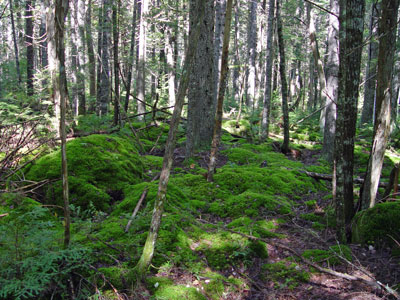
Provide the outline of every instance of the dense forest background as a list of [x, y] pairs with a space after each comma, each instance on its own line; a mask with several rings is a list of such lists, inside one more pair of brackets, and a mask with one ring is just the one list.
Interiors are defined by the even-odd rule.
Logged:
[[[397, 199], [400, 155], [398, 151], [400, 132], [398, 121], [400, 89], [399, 0], [250, 0], [70, 0], [7, 0], [0, 3], [0, 226], [5, 234], [0, 240], [0, 299], [62, 299], [179, 299], [263, 299], [266, 290], [287, 300], [298, 292], [299, 297], [322, 296], [306, 284], [315, 271], [370, 287], [358, 289], [376, 297], [398, 297], [399, 272], [386, 276], [350, 262], [353, 254], [362, 248], [388, 264], [388, 271], [398, 268], [400, 206]], [[317, 248], [298, 238], [278, 241], [293, 234], [296, 226], [317, 231]], [[271, 246], [293, 256], [273, 260]], [[325, 299], [341, 299], [347, 295], [329, 291]], [[353, 272], [343, 266], [346, 261], [353, 268]], [[267, 290], [264, 282], [274, 282]], [[345, 284], [338, 289], [352, 290]]]

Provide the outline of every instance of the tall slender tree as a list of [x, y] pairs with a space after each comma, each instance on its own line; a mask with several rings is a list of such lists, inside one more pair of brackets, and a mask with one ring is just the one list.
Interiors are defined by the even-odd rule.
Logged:
[[21, 84], [22, 82], [20, 67], [19, 58], [19, 52], [18, 48], [16, 32], [15, 27], [14, 16], [14, 12], [12, 2], [12, 0], [9, 0], [9, 5], [11, 24], [13, 41], [14, 45], [15, 60], [16, 64], [16, 68], [18, 79], [18, 83]]
[[361, 201], [364, 208], [372, 208], [376, 203], [376, 196], [387, 144], [390, 132], [391, 106], [391, 97], [392, 89], [391, 87], [396, 36], [398, 10], [399, 6], [399, 0], [382, 0], [381, 7], [381, 16], [378, 29], [379, 37], [379, 46], [376, 95], [376, 117], [374, 127], [374, 134], [367, 172], [363, 188]]
[[25, 0], [25, 32], [26, 54], [27, 64], [26, 68], [27, 72], [27, 94], [31, 97], [34, 93], [34, 53], [33, 38], [34, 28], [33, 15], [33, 11], [35, 0]]

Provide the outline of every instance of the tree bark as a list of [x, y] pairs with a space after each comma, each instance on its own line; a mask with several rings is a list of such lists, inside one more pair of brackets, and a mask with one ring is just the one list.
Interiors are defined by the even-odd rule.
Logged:
[[85, 39], [86, 39], [85, 32], [85, 0], [75, 0], [76, 10], [76, 14], [74, 14], [76, 27], [76, 30], [78, 34], [76, 44], [78, 52], [77, 61], [77, 75], [78, 83], [77, 87], [78, 105], [78, 115], [86, 115], [86, 96], [85, 91], [86, 87], [85, 80], [85, 72], [84, 67], [86, 63], [85, 54], [86, 54]]
[[354, 215], [353, 176], [354, 162], [354, 140], [356, 127], [357, 113], [357, 107], [359, 92], [361, 58], [363, 37], [365, 0], [340, 0], [340, 26], [339, 30], [340, 46], [339, 81], [337, 107], [337, 113], [335, 141], [333, 195], [335, 200], [336, 209], [337, 231], [337, 237], [339, 241], [344, 242], [351, 237], [351, 230], [350, 226], [351, 220]]
[[284, 138], [283, 143], [281, 147], [282, 152], [285, 154], [289, 152], [289, 119], [288, 102], [287, 97], [288, 99], [288, 89], [286, 75], [286, 65], [285, 56], [284, 43], [282, 29], [282, 23], [280, 13], [280, 0], [277, 0], [276, 16], [277, 22], [277, 30], [279, 51], [280, 63], [279, 67], [280, 71], [282, 101], [283, 122]]
[[[201, 25], [201, 33], [198, 44], [194, 70], [191, 76], [188, 93], [188, 117], [186, 138], [186, 156], [191, 157], [195, 150], [205, 147], [209, 147], [212, 139], [216, 106], [214, 99], [214, 40], [213, 42], [214, 17], [215, 13], [214, 8], [214, 0], [205, 0], [206, 4], [206, 11], [204, 21]], [[197, 0], [192, 0], [190, 10], [190, 24], [191, 28], [196, 25], [199, 17], [196, 10]]]
[[383, 0], [381, 6], [382, 8], [378, 31], [380, 39], [379, 44], [376, 97], [376, 117], [374, 127], [374, 135], [366, 177], [366, 180], [363, 187], [361, 202], [363, 208], [371, 208], [375, 206], [376, 202], [376, 196], [387, 144], [390, 132], [391, 106], [391, 81], [392, 77], [394, 56], [396, 41], [397, 18], [399, 5], [399, 0]]
[[378, 36], [377, 29], [377, 25], [379, 17], [380, 3], [374, 2], [371, 6], [371, 15], [369, 29], [369, 33], [371, 36], [371, 40], [369, 44], [368, 55], [368, 61], [366, 69], [366, 76], [364, 88], [364, 100], [360, 122], [361, 124], [368, 123], [370, 124], [373, 123], [374, 115], [373, 111], [374, 111], [375, 98], [376, 82], [377, 60], [378, 56], [378, 42], [376, 39]]
[[[326, 68], [326, 90], [327, 94], [326, 101], [324, 135], [322, 152], [326, 159], [331, 162], [333, 161], [336, 114], [336, 108], [338, 83], [339, 61], [339, 37], [338, 33], [339, 29], [339, 21], [337, 17], [333, 15], [329, 15], [328, 44], [328, 50]], [[339, 4], [338, 0], [330, 0], [330, 10], [337, 15], [339, 14]]]
[[126, 92], [124, 107], [125, 112], [128, 112], [129, 100], [130, 94], [131, 92], [132, 76], [134, 61], [134, 52], [136, 40], [136, 29], [137, 9], [138, 5], [137, 0], [134, 1], [134, 6], [132, 16], [131, 42], [129, 54], [128, 69], [127, 81]]
[[232, 16], [232, 4], [233, 0], [227, 0], [223, 40], [223, 45], [221, 61], [221, 73], [219, 87], [217, 109], [215, 120], [215, 124], [214, 128], [212, 144], [210, 154], [210, 159], [208, 167], [207, 181], [212, 182], [215, 170], [219, 144], [220, 144], [223, 112], [223, 105], [228, 74], [229, 69], [228, 66], [229, 52], [230, 32]]
[[66, 135], [65, 122], [67, 98], [68, 98], [66, 82], [65, 60], [64, 37], [65, 18], [67, 14], [69, 4], [69, 0], [54, 0], [56, 1], [47, 0], [47, 25], [48, 31], [47, 35], [48, 39], [49, 65], [52, 83], [52, 97], [55, 104], [60, 112], [59, 125], [59, 132], [61, 140], [62, 183], [63, 187], [64, 213], [64, 246], [66, 249], [69, 245], [70, 239], [70, 217], [69, 198], [68, 175], [66, 149]]
[[[147, 16], [149, 5], [149, 0], [141, 0], [141, 9], [139, 25], [139, 43], [138, 48], [139, 52], [138, 55], [137, 78], [136, 85], [137, 83], [137, 98], [140, 100], [137, 105], [138, 109], [138, 114], [145, 113], [145, 87], [146, 71], [145, 67], [146, 55], [146, 40], [147, 20]], [[138, 118], [142, 121], [143, 116]]]
[[19, 55], [17, 40], [15, 28], [14, 17], [14, 13], [12, 4], [12, 0], [9, 0], [9, 6], [11, 22], [12, 36], [13, 37], [14, 49], [15, 56], [16, 68], [18, 79], [18, 83], [21, 84], [22, 82], [21, 74], [20, 70]]
[[181, 117], [181, 114], [187, 89], [189, 84], [190, 74], [193, 70], [194, 60], [196, 56], [196, 51], [200, 33], [202, 20], [203, 20], [206, 1], [198, 0], [199, 4], [196, 11], [199, 17], [198, 19], [197, 26], [191, 30], [189, 37], [189, 41], [182, 74], [180, 80], [179, 88], [174, 109], [173, 115], [171, 119], [170, 128], [166, 144], [162, 170], [160, 176], [159, 184], [149, 232], [143, 250], [142, 254], [136, 267], [137, 276], [139, 280], [145, 276], [154, 254], [155, 245], [160, 227], [166, 199], [167, 187], [169, 180], [170, 172], [173, 161], [173, 153], [175, 148], [178, 128]]
[[247, 50], [249, 55], [249, 66], [247, 70], [248, 74], [247, 78], [247, 88], [246, 92], [247, 98], [247, 104], [250, 109], [254, 110], [256, 103], [257, 99], [255, 99], [256, 93], [256, 72], [257, 38], [257, 8], [258, 0], [253, 0], [248, 2], [249, 6], [248, 26], [247, 31], [248, 46]]
[[33, 16], [34, 0], [26, 0], [25, 5], [26, 5], [25, 10], [25, 41], [26, 45], [27, 71], [27, 95], [31, 97], [34, 93], [34, 86], [33, 82], [34, 78], [34, 59], [33, 36], [33, 29], [34, 25], [33, 20]]
[[114, 126], [119, 125], [120, 121], [120, 115], [119, 108], [120, 96], [119, 65], [119, 16], [118, 18], [120, 7], [120, 0], [113, 4], [113, 10], [112, 14], [113, 24], [113, 49], [114, 71]]
[[[86, 39], [88, 55], [89, 85], [89, 94], [92, 99], [96, 96], [96, 60], [94, 52], [93, 40], [92, 31], [92, 25], [91, 21], [92, 17], [92, 0], [88, 0], [88, 6], [85, 18], [86, 22], [85, 23]], [[89, 111], [92, 112], [94, 111], [94, 105], [89, 105]]]
[[275, 5], [275, 0], [269, 0], [268, 9], [268, 19], [266, 43], [266, 51], [265, 80], [265, 85], [263, 107], [261, 125], [261, 142], [267, 141], [269, 133], [270, 113], [271, 99], [272, 93], [271, 89], [272, 77], [273, 53], [273, 33]]

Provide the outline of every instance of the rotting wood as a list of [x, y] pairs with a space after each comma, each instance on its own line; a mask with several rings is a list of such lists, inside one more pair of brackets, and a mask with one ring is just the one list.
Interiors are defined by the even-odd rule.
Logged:
[[[321, 180], [332, 181], [332, 175], [328, 174], [324, 174], [312, 172], [304, 171], [300, 171], [308, 176]], [[353, 179], [353, 182], [358, 184], [362, 184], [364, 181], [364, 179], [359, 177]], [[378, 186], [384, 188], [388, 187], [389, 184], [385, 182], [380, 182]], [[398, 184], [397, 188], [399, 188], [400, 187]]]
[[142, 203], [146, 197], [148, 192], [148, 191], [147, 187], [143, 192], [132, 214], [125, 228], [125, 233], [127, 233], [128, 232], [133, 220], [138, 212]]

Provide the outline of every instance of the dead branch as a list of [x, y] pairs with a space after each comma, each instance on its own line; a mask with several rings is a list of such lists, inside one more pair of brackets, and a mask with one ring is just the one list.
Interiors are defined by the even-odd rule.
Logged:
[[[333, 176], [329, 174], [324, 174], [312, 172], [304, 171], [299, 171], [313, 178], [320, 180], [332, 181]], [[364, 181], [364, 179], [359, 177], [353, 179], [353, 182], [358, 184], [362, 184]], [[385, 182], [380, 182], [379, 185], [379, 187], [386, 188], [389, 184]], [[400, 187], [400, 185], [397, 186]]]
[[125, 229], [125, 233], [127, 233], [128, 232], [133, 220], [138, 212], [142, 203], [146, 197], [148, 192], [148, 191], [147, 187], [143, 192], [132, 214], [127, 224]]
[[5, 217], [9, 215], [10, 214], [6, 213], [4, 214], [0, 214], [0, 218], [1, 218]]

